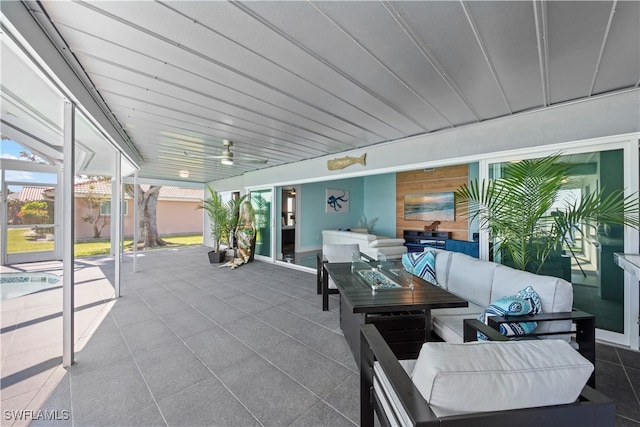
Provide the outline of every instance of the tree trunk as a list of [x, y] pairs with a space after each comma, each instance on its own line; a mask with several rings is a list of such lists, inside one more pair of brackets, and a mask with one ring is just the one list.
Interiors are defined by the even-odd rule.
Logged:
[[161, 186], [151, 186], [147, 191], [143, 191], [139, 184], [134, 190], [133, 186], [126, 188], [130, 194], [137, 190], [138, 194], [138, 204], [137, 208], [139, 225], [139, 238], [138, 243], [142, 244], [141, 248], [147, 248], [159, 246], [165, 246], [169, 244], [158, 236], [157, 223], [157, 204], [159, 193]]

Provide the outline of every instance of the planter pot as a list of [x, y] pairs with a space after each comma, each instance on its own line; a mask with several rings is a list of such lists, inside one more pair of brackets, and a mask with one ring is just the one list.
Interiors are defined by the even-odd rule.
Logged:
[[209, 251], [208, 254], [209, 259], [210, 263], [220, 263], [224, 261], [226, 257], [226, 251], [214, 252], [216, 251]]

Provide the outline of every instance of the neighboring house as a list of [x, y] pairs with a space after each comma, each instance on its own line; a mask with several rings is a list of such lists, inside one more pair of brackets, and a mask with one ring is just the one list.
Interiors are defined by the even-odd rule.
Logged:
[[[160, 235], [165, 235], [203, 232], [203, 211], [197, 207], [203, 203], [204, 191], [201, 189], [197, 189], [163, 186], [160, 190], [157, 209], [157, 227]], [[91, 224], [82, 220], [89, 210], [87, 199], [91, 194], [105, 201], [101, 202], [100, 213], [110, 220], [111, 206], [111, 183], [107, 181], [88, 181], [75, 185], [75, 239], [93, 238], [93, 228]], [[52, 200], [52, 190], [26, 186], [14, 197], [22, 201], [47, 200]], [[126, 195], [123, 206], [124, 236], [133, 236], [134, 216], [134, 199]], [[101, 237], [110, 237], [110, 224], [102, 229]], [[144, 190], [148, 189], [149, 185], [141, 185]], [[94, 188], [90, 189], [91, 184]]]

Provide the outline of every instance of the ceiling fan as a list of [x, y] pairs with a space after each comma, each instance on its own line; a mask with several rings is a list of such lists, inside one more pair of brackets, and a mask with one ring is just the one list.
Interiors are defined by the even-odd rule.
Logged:
[[[234, 153], [230, 150], [233, 145], [233, 141], [229, 140], [223, 140], [223, 144], [224, 148], [221, 155], [207, 155], [201, 156], [208, 159], [219, 159], [223, 165], [234, 165]], [[240, 155], [235, 158], [241, 163], [265, 164], [269, 161], [268, 160], [255, 157]], [[184, 154], [189, 157], [193, 157], [196, 156], [184, 150]]]

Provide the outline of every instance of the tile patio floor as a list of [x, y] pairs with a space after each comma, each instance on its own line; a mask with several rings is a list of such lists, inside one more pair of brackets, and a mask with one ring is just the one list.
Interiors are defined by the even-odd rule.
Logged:
[[[321, 298], [315, 293], [315, 274], [258, 261], [235, 270], [209, 265], [204, 246], [147, 252], [138, 258], [138, 273], [131, 273], [131, 258], [127, 258], [123, 267], [122, 297], [113, 300], [113, 261], [108, 258], [84, 259], [76, 263], [76, 363], [68, 370], [61, 368], [61, 288], [54, 289], [2, 302], [2, 425], [28, 425], [29, 421], [10, 419], [5, 411], [44, 410], [60, 420], [34, 420], [31, 425], [119, 426], [123, 425], [350, 426], [359, 424], [358, 371], [338, 325], [337, 303], [332, 302], [330, 312], [321, 312]], [[599, 344], [597, 350], [597, 388], [617, 400], [618, 426], [640, 426], [640, 353]], [[18, 267], [61, 271], [59, 264], [26, 264]]]

